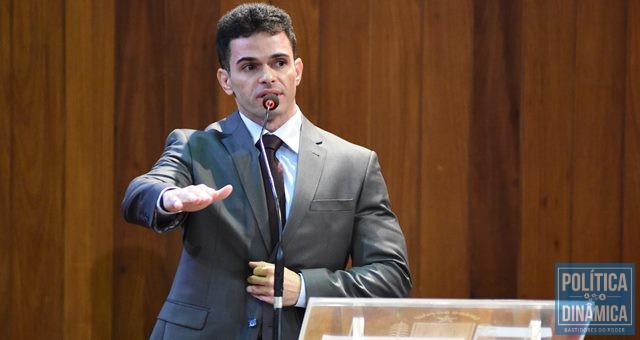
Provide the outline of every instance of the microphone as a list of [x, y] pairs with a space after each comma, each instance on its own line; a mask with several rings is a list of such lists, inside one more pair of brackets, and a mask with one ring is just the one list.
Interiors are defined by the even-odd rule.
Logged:
[[284, 271], [284, 256], [281, 244], [283, 229], [279, 198], [276, 189], [274, 179], [269, 166], [263, 141], [263, 136], [268, 120], [269, 112], [277, 108], [279, 104], [279, 100], [276, 94], [270, 93], [263, 97], [263, 106], [265, 109], [264, 121], [261, 129], [259, 141], [264, 163], [266, 167], [272, 194], [274, 199], [276, 212], [278, 223], [278, 241], [276, 244], [276, 252], [274, 282], [273, 324], [273, 334], [272, 338], [275, 340], [281, 340], [283, 297]]
[[274, 110], [278, 107], [279, 103], [279, 100], [276, 94], [270, 93], [263, 97], [263, 107], [268, 111], [266, 112]]

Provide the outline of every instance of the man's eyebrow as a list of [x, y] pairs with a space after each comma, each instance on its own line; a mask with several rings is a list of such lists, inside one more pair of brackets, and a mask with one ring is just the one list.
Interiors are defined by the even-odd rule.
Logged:
[[[258, 58], [252, 57], [242, 57], [237, 60], [235, 64], [239, 64], [243, 62], [254, 62], [258, 60]], [[286, 53], [274, 53], [268, 58], [273, 59], [275, 59], [284, 57], [288, 59], [289, 59], [289, 55]]]
[[289, 57], [290, 56], [286, 53], [275, 53], [270, 56], [271, 59], [275, 59], [284, 57], [288, 59]]
[[239, 59], [238, 59], [235, 64], [240, 64], [240, 63], [248, 61], [248, 62], [252, 62], [257, 60], [257, 58], [253, 57], [243, 57]]

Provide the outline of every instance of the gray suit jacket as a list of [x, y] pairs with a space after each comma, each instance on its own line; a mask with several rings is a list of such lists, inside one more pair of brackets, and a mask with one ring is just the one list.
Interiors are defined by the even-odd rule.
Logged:
[[[126, 220], [162, 232], [181, 226], [183, 234], [183, 251], [170, 293], [160, 312], [152, 335], [152, 339], [256, 339], [262, 329], [262, 339], [271, 339], [272, 306], [255, 299], [245, 291], [247, 277], [251, 275], [248, 261], [273, 260], [264, 190], [258, 160], [259, 153], [239, 115], [237, 111], [225, 119], [213, 124], [204, 131], [175, 130], [169, 136], [162, 156], [148, 173], [133, 179], [127, 190], [121, 207]], [[374, 152], [347, 142], [315, 126], [303, 117], [294, 201], [284, 231], [282, 244], [286, 267], [303, 274], [307, 297], [406, 297], [410, 291], [411, 283], [404, 238], [395, 216], [390, 209], [387, 190]], [[231, 183], [234, 189], [230, 197], [198, 212], [177, 214], [168, 218], [157, 215], [156, 203], [161, 191], [168, 186], [184, 187], [193, 184], [205, 184], [216, 189]], [[297, 339], [305, 309], [286, 306], [283, 310], [283, 339]], [[350, 257], [352, 266], [345, 270]]]

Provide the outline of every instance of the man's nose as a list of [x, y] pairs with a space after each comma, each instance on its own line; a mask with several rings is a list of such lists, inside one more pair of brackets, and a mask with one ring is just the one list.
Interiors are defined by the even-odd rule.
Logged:
[[271, 67], [264, 67], [260, 79], [261, 82], [266, 83], [270, 83], [274, 81], [275, 80], [275, 76], [274, 71]]

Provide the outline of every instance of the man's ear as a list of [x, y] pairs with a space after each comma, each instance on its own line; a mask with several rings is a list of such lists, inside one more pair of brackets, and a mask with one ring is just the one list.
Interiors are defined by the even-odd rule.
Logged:
[[217, 71], [217, 77], [220, 85], [224, 92], [228, 95], [233, 95], [233, 91], [231, 86], [230, 85], [230, 76], [228, 71], [220, 67]]
[[301, 59], [299, 58], [297, 58], [294, 62], [294, 64], [296, 72], [296, 79], [295, 77], [296, 82], [296, 86], [300, 84], [303, 71], [303, 63]]

